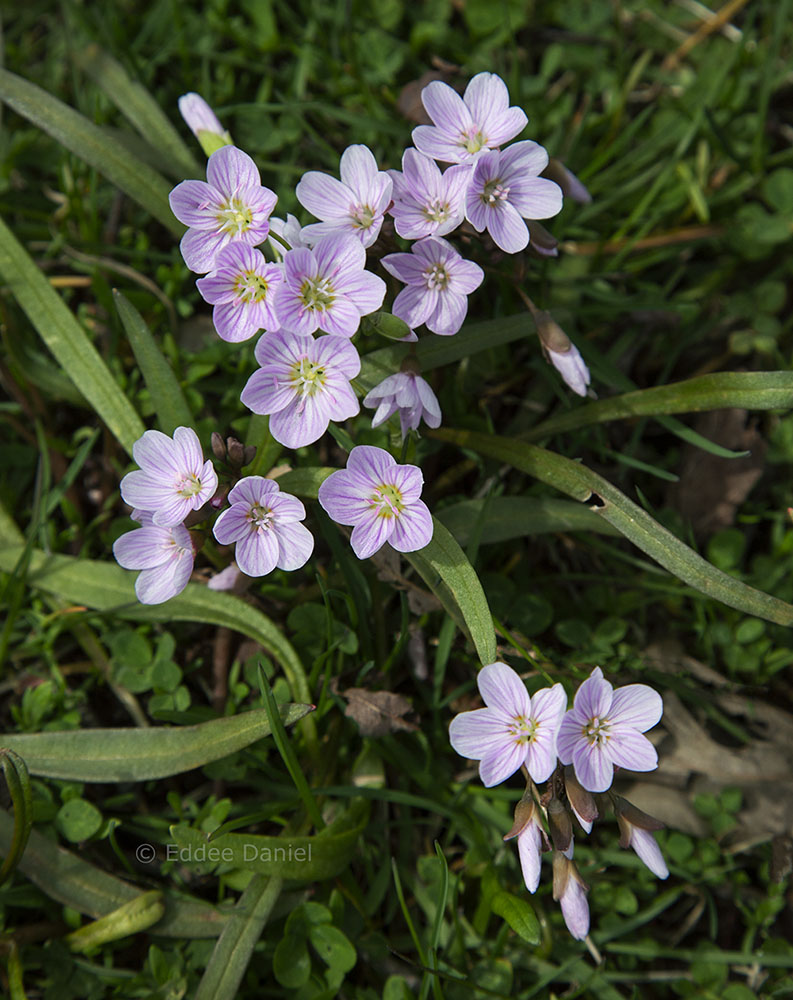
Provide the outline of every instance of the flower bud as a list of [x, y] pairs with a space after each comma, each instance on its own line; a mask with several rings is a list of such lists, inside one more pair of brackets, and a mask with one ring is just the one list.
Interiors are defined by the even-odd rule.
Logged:
[[522, 798], [515, 808], [513, 828], [504, 837], [505, 841], [516, 836], [521, 868], [525, 884], [529, 892], [534, 893], [539, 885], [541, 861], [541, 853], [550, 846], [540, 820], [539, 810], [532, 796], [530, 788], [527, 788]]
[[599, 815], [594, 796], [580, 784], [575, 776], [573, 767], [569, 764], [564, 771], [565, 789], [571, 807], [580, 825], [587, 834], [591, 832], [593, 822]]
[[553, 858], [553, 898], [559, 902], [565, 922], [572, 936], [581, 941], [587, 936], [589, 929], [589, 909], [586, 895], [588, 887], [581, 877], [575, 864], [562, 853], [555, 852]]
[[535, 311], [534, 317], [539, 337], [548, 359], [559, 372], [567, 385], [578, 395], [586, 396], [591, 377], [589, 371], [578, 350], [548, 311]]
[[580, 204], [586, 204], [591, 203], [592, 197], [582, 182], [559, 159], [551, 157], [547, 166], [541, 175], [557, 183], [562, 190], [564, 197], [568, 197]]
[[547, 809], [550, 835], [555, 849], [572, 858], [573, 836], [572, 821], [569, 813], [561, 801], [554, 796], [548, 804]]
[[230, 134], [222, 125], [212, 109], [199, 94], [192, 92], [181, 96], [178, 101], [179, 112], [188, 126], [201, 144], [203, 150], [208, 157], [218, 149], [225, 145], [233, 145]]
[[240, 441], [233, 437], [227, 437], [226, 444], [229, 464], [235, 468], [240, 468], [245, 464], [245, 451], [244, 447]]
[[619, 796], [615, 798], [615, 810], [621, 834], [620, 843], [621, 848], [632, 848], [640, 859], [658, 878], [667, 879], [669, 872], [661, 851], [651, 831], [664, 828], [663, 823], [640, 810], [625, 799]]
[[525, 220], [529, 231], [530, 241], [527, 249], [535, 256], [541, 258], [554, 258], [558, 256], [558, 241], [542, 224], [535, 220]]
[[211, 448], [215, 458], [222, 462], [226, 462], [226, 447], [223, 441], [222, 435], [218, 431], [213, 431], [211, 435]]

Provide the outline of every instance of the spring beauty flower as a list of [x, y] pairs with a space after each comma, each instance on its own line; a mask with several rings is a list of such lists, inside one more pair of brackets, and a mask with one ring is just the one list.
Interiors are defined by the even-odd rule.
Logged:
[[306, 515], [302, 502], [292, 495], [281, 493], [277, 482], [258, 476], [242, 478], [227, 495], [232, 506], [221, 513], [212, 530], [219, 543], [225, 545], [236, 543], [235, 560], [240, 570], [248, 576], [255, 577], [267, 575], [276, 567], [289, 571], [301, 568], [312, 554], [314, 543], [313, 537], [302, 522]]
[[370, 446], [357, 446], [350, 451], [346, 469], [333, 472], [321, 485], [317, 494], [320, 504], [333, 520], [341, 524], [353, 526], [351, 545], [359, 560], [372, 556], [387, 540], [396, 551], [411, 552], [424, 548], [431, 540], [433, 532], [432, 517], [426, 505], [420, 498], [423, 482], [421, 470], [413, 465], [398, 465], [391, 455], [383, 449]]
[[492, 150], [484, 152], [476, 163], [471, 181], [466, 194], [466, 218], [479, 233], [487, 229], [496, 244], [507, 253], [517, 253], [529, 244], [529, 231], [523, 219], [544, 219], [554, 216], [562, 209], [562, 189], [552, 181], [537, 176], [548, 163], [548, 155], [545, 149], [532, 141], [517, 142], [504, 151]]
[[180, 524], [190, 512], [203, 506], [215, 493], [218, 481], [211, 461], [204, 462], [201, 446], [195, 431], [187, 427], [177, 427], [172, 438], [157, 430], [148, 430], [133, 444], [133, 458], [140, 468], [125, 475], [120, 484], [121, 495], [125, 502], [138, 510], [151, 512], [154, 525], [167, 528]]
[[199, 142], [207, 157], [224, 145], [231, 145], [232, 141], [229, 132], [225, 130], [211, 107], [200, 95], [193, 91], [178, 98], [178, 109], [183, 119]]
[[207, 182], [186, 179], [170, 192], [169, 199], [172, 210], [177, 219], [189, 227], [179, 244], [186, 264], [193, 272], [204, 273], [210, 271], [220, 250], [234, 240], [253, 246], [260, 244], [268, 235], [270, 215], [278, 198], [270, 189], [262, 186], [258, 169], [250, 156], [233, 146], [224, 146], [210, 155], [207, 167]]
[[160, 604], [179, 594], [188, 583], [194, 564], [194, 552], [189, 531], [181, 524], [164, 527], [155, 524], [150, 512], [133, 510], [131, 518], [139, 522], [141, 526], [119, 537], [113, 545], [113, 552], [117, 562], [125, 569], [141, 571], [135, 582], [135, 591], [139, 601], [144, 604]]
[[491, 787], [507, 779], [524, 764], [534, 782], [543, 782], [552, 774], [556, 764], [556, 737], [568, 701], [561, 683], [542, 689], [531, 697], [517, 673], [505, 664], [497, 662], [483, 667], [477, 675], [478, 688], [487, 708], [460, 713], [451, 722], [449, 732], [451, 745], [461, 756], [480, 761], [479, 772], [484, 786]]
[[393, 217], [396, 232], [405, 239], [419, 239], [433, 234], [442, 236], [453, 231], [463, 220], [465, 209], [465, 191], [472, 174], [471, 165], [459, 164], [449, 167], [442, 173], [433, 160], [413, 149], [407, 149], [402, 156], [402, 172], [389, 170], [393, 183], [393, 203], [389, 211]]
[[310, 171], [303, 175], [296, 188], [296, 196], [304, 207], [322, 222], [304, 227], [304, 236], [313, 242], [331, 233], [340, 231], [350, 233], [358, 238], [364, 247], [372, 246], [380, 232], [385, 212], [391, 200], [392, 180], [386, 172], [379, 170], [373, 155], [366, 145], [352, 145], [345, 150], [340, 159], [340, 180], [318, 171]]
[[415, 243], [409, 253], [396, 253], [385, 256], [381, 262], [386, 270], [408, 286], [397, 294], [391, 311], [413, 328], [424, 323], [431, 332], [441, 335], [452, 335], [459, 331], [467, 313], [467, 295], [473, 292], [482, 282], [484, 273], [478, 265], [463, 258], [451, 244], [438, 236], [430, 236]]
[[437, 428], [441, 421], [441, 411], [437, 398], [428, 383], [415, 372], [403, 371], [386, 378], [367, 394], [362, 402], [366, 407], [377, 408], [371, 423], [373, 428], [378, 427], [398, 410], [403, 440], [410, 429], [417, 429], [422, 418], [430, 428]]
[[213, 305], [213, 322], [219, 337], [229, 342], [241, 342], [249, 339], [261, 329], [275, 331], [280, 325], [274, 304], [277, 289], [283, 279], [282, 268], [277, 264], [267, 263], [262, 253], [247, 244], [236, 242], [226, 246], [217, 254], [211, 273], [195, 282], [204, 300]]
[[439, 161], [455, 163], [473, 162], [485, 149], [498, 147], [514, 138], [526, 126], [527, 118], [524, 112], [516, 106], [510, 107], [507, 88], [502, 79], [493, 73], [479, 73], [470, 80], [462, 98], [448, 85], [439, 81], [430, 82], [421, 92], [422, 102], [434, 125], [421, 125], [414, 129], [412, 135], [414, 144], [420, 152]]
[[360, 360], [357, 350], [347, 338], [338, 336], [298, 337], [286, 331], [263, 336], [256, 345], [255, 356], [260, 367], [249, 379], [241, 395], [241, 401], [256, 414], [270, 414], [269, 429], [275, 440], [290, 448], [298, 448], [318, 440], [326, 430], [331, 420], [340, 421], [356, 415], [361, 408], [349, 382], [360, 373]]
[[662, 697], [650, 687], [640, 684], [633, 684], [614, 690], [611, 684], [605, 680], [601, 669], [597, 666], [576, 692], [573, 708], [566, 713], [561, 725], [557, 741], [557, 753], [563, 764], [573, 764], [576, 777], [582, 786], [590, 792], [604, 792], [612, 785], [614, 765], [637, 771], [650, 771], [657, 767], [658, 759], [655, 749], [643, 733], [657, 724], [663, 712]]
[[284, 259], [285, 279], [276, 298], [276, 308], [283, 326], [299, 335], [308, 335], [319, 329], [334, 335], [350, 337], [357, 331], [361, 317], [378, 309], [383, 301], [386, 285], [381, 278], [365, 270], [366, 253], [360, 241], [349, 233], [333, 233], [322, 238], [313, 249], [297, 248], [287, 252]]
[[557, 850], [553, 857], [553, 898], [560, 903], [563, 917], [571, 935], [578, 940], [583, 940], [589, 932], [590, 918], [587, 897], [588, 886], [582, 879], [574, 862]]

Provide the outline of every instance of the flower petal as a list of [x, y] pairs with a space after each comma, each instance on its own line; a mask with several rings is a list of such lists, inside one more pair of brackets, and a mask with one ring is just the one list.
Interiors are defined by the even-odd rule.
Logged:
[[621, 726], [612, 726], [608, 746], [612, 761], [619, 766], [634, 771], [647, 771], [654, 770], [658, 764], [658, 758], [657, 751], [646, 737], [631, 727]]
[[620, 726], [627, 726], [643, 732], [653, 727], [659, 722], [663, 712], [663, 702], [660, 694], [650, 687], [642, 684], [633, 684], [617, 688], [614, 692], [611, 706], [608, 714], [611, 722]]
[[590, 744], [588, 740], [582, 739], [576, 744], [573, 755], [573, 761], [576, 777], [581, 785], [590, 792], [604, 792], [610, 787], [613, 781], [613, 763], [610, 753], [604, 749], [596, 742]]
[[523, 717], [529, 718], [531, 714], [531, 701], [525, 685], [517, 673], [506, 664], [498, 662], [481, 667], [477, 677], [477, 685], [484, 701], [488, 707], [499, 711], [509, 718]]
[[481, 759], [479, 769], [480, 777], [485, 787], [492, 787], [506, 780], [520, 768], [526, 759], [526, 745], [518, 742], [513, 741], [511, 745], [490, 753]]
[[420, 500], [416, 500], [400, 512], [395, 521], [389, 540], [393, 548], [401, 552], [410, 552], [417, 551], [428, 545], [432, 538], [434, 528], [431, 514], [425, 503]]
[[469, 759], [479, 760], [487, 754], [506, 747], [515, 741], [508, 731], [508, 718], [488, 708], [459, 713], [452, 720], [449, 727], [449, 737], [451, 745], [458, 754]]
[[279, 545], [279, 556], [277, 564], [280, 569], [287, 571], [293, 571], [303, 566], [311, 556], [314, 546], [314, 538], [310, 531], [301, 523], [296, 522], [279, 525], [277, 532], [277, 537]]

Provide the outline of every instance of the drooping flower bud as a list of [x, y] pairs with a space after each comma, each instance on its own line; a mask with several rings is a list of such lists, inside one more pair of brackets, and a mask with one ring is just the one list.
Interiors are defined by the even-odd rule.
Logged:
[[188, 126], [199, 141], [203, 150], [208, 157], [219, 148], [226, 145], [234, 145], [230, 133], [224, 129], [221, 123], [210, 106], [199, 94], [192, 92], [180, 97], [178, 101], [179, 112]]
[[524, 881], [529, 892], [534, 893], [538, 886], [540, 877], [541, 853], [550, 848], [547, 837], [540, 820], [540, 811], [533, 798], [530, 788], [527, 788], [522, 798], [516, 806], [513, 826], [509, 833], [504, 836], [504, 841], [517, 837], [518, 852]]
[[559, 798], [553, 797], [548, 804], [547, 809], [550, 834], [555, 850], [562, 852], [566, 857], [571, 858], [573, 853], [573, 835], [572, 820], [569, 813]]
[[530, 236], [530, 241], [527, 249], [529, 253], [541, 259], [558, 257], [558, 242], [554, 236], [539, 222], [535, 220], [526, 220]]
[[552, 180], [560, 186], [564, 195], [581, 204], [591, 203], [592, 198], [588, 190], [572, 171], [567, 168], [561, 160], [551, 157], [547, 166], [541, 175]]
[[580, 825], [587, 834], [591, 832], [593, 823], [599, 814], [593, 795], [580, 784], [575, 776], [573, 767], [569, 764], [564, 771], [565, 789], [571, 807]]
[[578, 350], [548, 311], [535, 311], [534, 316], [538, 334], [548, 359], [562, 376], [567, 386], [580, 396], [586, 396], [591, 379], [589, 371]]
[[575, 864], [558, 850], [553, 857], [553, 898], [560, 903], [565, 922], [572, 936], [581, 941], [588, 935], [590, 921], [588, 904], [586, 895], [588, 887], [581, 877]]
[[639, 809], [622, 797], [615, 796], [615, 810], [621, 834], [620, 843], [621, 848], [632, 848], [643, 863], [660, 879], [667, 879], [669, 871], [659, 847], [651, 831], [665, 828], [663, 823]]

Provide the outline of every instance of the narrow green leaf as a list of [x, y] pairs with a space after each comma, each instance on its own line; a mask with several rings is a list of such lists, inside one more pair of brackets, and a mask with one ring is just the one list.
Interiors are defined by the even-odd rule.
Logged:
[[433, 437], [472, 449], [485, 457], [504, 462], [582, 502], [592, 502], [589, 509], [616, 528], [639, 548], [680, 579], [709, 597], [749, 614], [783, 625], [793, 625], [793, 606], [744, 584], [718, 569], [697, 554], [606, 480], [579, 463], [533, 445], [512, 439], [461, 430], [441, 428], [427, 433]]
[[480, 542], [486, 544], [537, 534], [573, 531], [591, 531], [612, 535], [620, 535], [618, 531], [592, 511], [574, 502], [549, 498], [501, 496], [480, 500], [466, 500], [443, 508], [437, 516], [455, 537], [461, 546], [466, 545], [487, 502], [487, 518], [481, 529]]
[[[212, 591], [200, 584], [189, 584], [181, 594], [160, 605], [143, 605], [138, 602], [134, 590], [134, 574], [114, 564], [82, 559], [64, 555], [50, 555], [35, 549], [31, 556], [28, 580], [29, 585], [63, 597], [72, 602], [98, 611], [110, 611], [122, 618], [167, 622], [178, 620], [226, 626], [256, 640], [281, 663], [296, 701], [311, 703], [305, 671], [296, 651], [272, 621], [250, 604], [231, 594]], [[0, 571], [12, 573], [22, 550], [22, 546], [0, 547]]]
[[793, 408], [793, 372], [785, 371], [767, 372], [741, 372], [715, 373], [663, 386], [631, 392], [590, 403], [544, 421], [521, 436], [522, 440], [535, 441], [560, 433], [598, 423], [641, 416], [695, 412], [734, 407], [758, 410]]
[[267, 878], [263, 876], [255, 876], [244, 891], [217, 942], [195, 994], [194, 1000], [236, 1000], [239, 994], [239, 988], [254, 949], [259, 942], [268, 920], [282, 890], [283, 879], [279, 877]]
[[404, 558], [410, 562], [443, 604], [445, 609], [469, 634], [483, 666], [494, 662], [496, 654], [496, 643], [492, 617], [485, 595], [478, 577], [463, 551], [448, 530], [437, 518], [433, 518], [434, 530], [430, 544], [420, 551], [404, 554]]
[[361, 373], [356, 380], [368, 391], [384, 378], [398, 370], [403, 359], [410, 353], [416, 353], [422, 371], [428, 371], [462, 359], [483, 350], [500, 346], [531, 335], [534, 329], [533, 322], [527, 312], [516, 315], [478, 323], [467, 324], [453, 337], [434, 337], [421, 340], [416, 344], [400, 344], [376, 350], [363, 357]]
[[[140, 888], [122, 880], [85, 861], [76, 854], [60, 847], [34, 830], [30, 834], [27, 847], [18, 868], [50, 898], [97, 919], [140, 896]], [[209, 903], [184, 894], [165, 892], [165, 914], [156, 926], [151, 928], [151, 933], [175, 938], [216, 938], [227, 921], [227, 916]], [[13, 838], [14, 822], [7, 812], [0, 810], [0, 852], [6, 853]]]
[[496, 893], [491, 900], [491, 910], [502, 918], [516, 934], [529, 944], [534, 945], [539, 944], [541, 937], [540, 925], [532, 907], [528, 901], [502, 890]]
[[151, 396], [160, 430], [171, 436], [178, 426], [192, 426], [193, 418], [180, 385], [169, 364], [137, 309], [118, 291], [114, 289], [114, 300], [143, 378]]
[[203, 175], [204, 169], [197, 161], [157, 102], [141, 84], [131, 79], [122, 65], [93, 43], [75, 55], [78, 65], [90, 75], [102, 90], [151, 146], [161, 154], [164, 169], [177, 180], [197, 178]]
[[122, 939], [149, 929], [161, 919], [164, 913], [163, 895], [160, 891], [150, 890], [125, 903], [110, 913], [68, 934], [64, 939], [72, 951], [86, 953], [108, 942]]
[[179, 850], [179, 860], [186, 864], [205, 864], [209, 861], [220, 862], [264, 875], [305, 882], [314, 882], [333, 878], [346, 868], [355, 852], [357, 844], [368, 818], [368, 804], [359, 799], [339, 818], [315, 836], [269, 836], [230, 833], [214, 837], [210, 842], [204, 833], [184, 825], [176, 825], [171, 828], [171, 835]]
[[130, 453], [134, 442], [142, 435], [145, 429], [139, 417], [114, 379], [100, 355], [73, 315], [36, 265], [0, 218], [0, 274], [48, 348], [73, 382], [124, 448]]
[[[24, 756], [31, 773], [57, 779], [87, 782], [143, 781], [178, 774], [223, 758], [272, 733], [266, 710], [259, 709], [221, 718], [196, 725], [179, 727], [164, 726], [148, 728], [95, 729], [0, 735], [4, 746]], [[311, 706], [290, 704], [280, 706], [280, 716], [284, 725], [292, 725], [311, 711]]]
[[18, 866], [27, 845], [32, 826], [32, 796], [28, 770], [23, 759], [11, 748], [4, 745], [0, 750], [0, 768], [3, 772], [14, 810], [14, 825], [12, 838], [0, 870], [0, 887], [4, 883]]
[[0, 69], [0, 100], [98, 171], [145, 209], [178, 239], [186, 229], [173, 215], [168, 200], [171, 185], [156, 171], [105, 135], [101, 129], [82, 115], [41, 88], [8, 71]]

